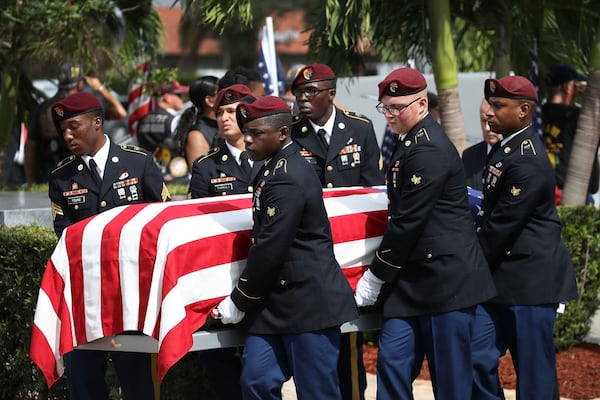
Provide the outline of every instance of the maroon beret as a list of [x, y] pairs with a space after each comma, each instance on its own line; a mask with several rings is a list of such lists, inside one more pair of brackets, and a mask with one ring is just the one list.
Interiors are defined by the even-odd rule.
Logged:
[[246, 85], [240, 84], [235, 84], [222, 89], [218, 93], [213, 107], [215, 111], [221, 106], [235, 103], [240, 102], [252, 102], [256, 99], [252, 94], [250, 89]]
[[277, 114], [286, 113], [291, 114], [291, 109], [289, 104], [279, 97], [273, 96], [264, 96], [250, 104], [242, 104], [237, 107], [236, 112], [236, 117], [239, 128], [244, 124], [256, 119]]
[[533, 84], [527, 78], [520, 76], [509, 76], [499, 79], [486, 79], [484, 87], [484, 94], [486, 101], [491, 97], [499, 97], [515, 99], [522, 99], [531, 100], [537, 102], [538, 100], [538, 94]]
[[78, 92], [58, 101], [52, 105], [51, 110], [53, 122], [58, 132], [61, 133], [60, 122], [82, 114], [94, 111], [98, 111], [103, 112], [103, 106], [95, 95], [85, 91], [83, 92]]
[[154, 92], [154, 96], [161, 96], [168, 93], [176, 93], [181, 94], [189, 92], [189, 86], [185, 86], [180, 84], [177, 80], [172, 80], [170, 81], [164, 82], [156, 86]]
[[423, 75], [415, 69], [409, 68], [400, 68], [393, 71], [382, 81], [378, 84], [379, 90], [379, 95], [378, 100], [381, 100], [384, 95], [393, 97], [398, 96], [405, 96], [417, 93], [427, 88], [427, 84]]
[[298, 71], [296, 77], [292, 83], [291, 87], [292, 91], [296, 86], [312, 82], [315, 82], [327, 80], [335, 80], [336, 76], [329, 66], [322, 64], [310, 64]]

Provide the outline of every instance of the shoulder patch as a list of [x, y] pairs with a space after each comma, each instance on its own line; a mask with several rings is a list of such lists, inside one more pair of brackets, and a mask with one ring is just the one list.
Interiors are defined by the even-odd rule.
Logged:
[[426, 129], [424, 127], [420, 129], [419, 130], [415, 135], [414, 140], [415, 144], [418, 144], [419, 141], [430, 141], [430, 138], [428, 134]]
[[278, 160], [274, 168], [272, 175], [274, 176], [277, 172], [277, 171], [282, 169], [283, 174], [284, 173], [287, 173], [287, 160], [284, 158], [282, 158]]
[[55, 169], [51, 171], [51, 175], [52, 174], [59, 170], [68, 165], [75, 160], [75, 156], [73, 155], [70, 156], [60, 161], [57, 165]]
[[220, 147], [214, 147], [202, 155], [198, 157], [198, 158], [195, 162], [195, 163], [199, 163], [204, 160], [220, 152]]
[[371, 121], [365, 115], [352, 111], [344, 110], [343, 113], [348, 117], [354, 119], [359, 120], [366, 123], [370, 123]]
[[148, 155], [142, 148], [132, 145], [126, 144], [124, 144], [120, 146], [122, 150], [146, 156]]
[[521, 142], [520, 147], [520, 154], [523, 155], [537, 155], [533, 141], [530, 139], [526, 139]]

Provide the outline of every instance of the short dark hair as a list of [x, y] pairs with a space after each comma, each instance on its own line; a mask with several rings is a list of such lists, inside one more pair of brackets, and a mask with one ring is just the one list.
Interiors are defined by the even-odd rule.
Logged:
[[260, 73], [257, 69], [245, 67], [243, 66], [237, 66], [234, 70], [235, 73], [244, 76], [251, 82], [261, 82], [261, 77]]
[[270, 125], [275, 126], [279, 128], [284, 126], [288, 128], [288, 132], [292, 132], [291, 131], [292, 118], [291, 113], [280, 113], [276, 114], [265, 117], [268, 121]]
[[220, 79], [218, 85], [218, 90], [220, 90], [235, 84], [242, 84], [249, 87], [250, 82], [246, 76], [237, 73], [233, 70], [228, 70]]

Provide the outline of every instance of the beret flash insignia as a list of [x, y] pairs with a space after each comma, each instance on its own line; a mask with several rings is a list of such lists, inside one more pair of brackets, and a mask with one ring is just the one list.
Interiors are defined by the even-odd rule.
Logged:
[[495, 82], [491, 81], [489, 83], [489, 89], [490, 93], [495, 93], [496, 89], [496, 85]]
[[310, 80], [312, 78], [313, 74], [313, 69], [311, 68], [306, 68], [303, 72], [303, 76], [305, 80]]
[[396, 93], [399, 88], [399, 82], [397, 81], [392, 81], [389, 85], [389, 89], [391, 93]]
[[58, 116], [63, 117], [64, 115], [64, 110], [62, 106], [56, 106], [55, 108], [54, 106], [54, 111]]

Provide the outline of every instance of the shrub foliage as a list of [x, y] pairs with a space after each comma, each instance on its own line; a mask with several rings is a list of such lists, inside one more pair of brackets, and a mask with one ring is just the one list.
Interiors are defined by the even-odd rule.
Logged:
[[559, 207], [559, 213], [562, 224], [562, 238], [570, 253], [577, 275], [578, 299], [567, 303], [565, 314], [559, 314], [556, 322], [554, 334], [557, 348], [562, 349], [570, 347], [581, 341], [589, 331], [592, 317], [599, 304], [598, 296], [600, 285], [600, 210], [590, 206], [585, 207]]

